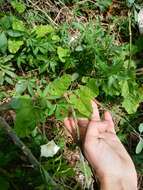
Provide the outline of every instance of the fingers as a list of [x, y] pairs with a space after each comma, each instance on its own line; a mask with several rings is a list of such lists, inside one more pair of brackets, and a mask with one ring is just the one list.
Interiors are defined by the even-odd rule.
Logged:
[[73, 119], [74, 118], [65, 118], [64, 120], [64, 124], [69, 133], [73, 136], [75, 136], [75, 123]]
[[[72, 132], [72, 128], [75, 128], [75, 122], [73, 118], [65, 118], [64, 120], [64, 124], [68, 131], [71, 132]], [[89, 122], [89, 120], [85, 118], [78, 118], [77, 122], [79, 127], [83, 128], [84, 126], [84, 128], [88, 126]]]
[[99, 111], [97, 105], [93, 100], [92, 102], [93, 112], [91, 118], [91, 120], [88, 126], [87, 135], [93, 136], [97, 136], [101, 133], [106, 132], [110, 132], [115, 133], [114, 125], [111, 114], [107, 111], [105, 111], [104, 115], [104, 119], [105, 120], [101, 121]]
[[104, 118], [105, 120], [113, 122], [112, 120], [112, 116], [111, 116], [110, 112], [106, 111], [104, 113]]
[[89, 123], [89, 120], [85, 118], [79, 118], [78, 121], [78, 126], [81, 127], [87, 127]]
[[111, 112], [105, 111], [104, 113], [104, 117], [105, 121], [108, 121], [109, 125], [108, 123], [107, 131], [114, 133], [117, 133], [115, 132], [114, 123], [112, 117], [110, 113]]
[[100, 117], [98, 108], [96, 103], [94, 102], [96, 101], [92, 101], [92, 106], [93, 110], [91, 118], [91, 120], [98, 121], [100, 121]]
[[91, 101], [92, 106], [93, 110], [91, 117], [91, 119], [89, 123], [86, 136], [88, 137], [89, 135], [89, 137], [92, 136], [96, 136], [96, 138], [99, 134], [98, 127], [98, 122], [100, 121], [100, 117], [98, 108], [96, 103], [94, 102], [96, 101]]
[[[73, 118], [65, 118], [64, 123], [65, 126], [67, 130], [70, 134], [71, 136], [72, 134], [73, 139], [76, 139], [77, 137], [77, 133], [76, 126], [75, 122]], [[80, 139], [83, 140], [84, 140], [84, 139], [86, 132], [89, 121], [88, 119], [84, 118], [79, 118], [77, 121], [79, 129], [80, 135]]]
[[[80, 135], [83, 140], [85, 135], [85, 134], [91, 136], [95, 136], [97, 137], [100, 133], [109, 132], [116, 133], [115, 130], [113, 121], [110, 113], [111, 112], [105, 111], [104, 116], [104, 121], [101, 121], [99, 111], [97, 105], [93, 100], [92, 102], [93, 111], [90, 122], [88, 119], [84, 118], [79, 118], [77, 121], [78, 126], [80, 131]], [[67, 118], [64, 120], [64, 124], [69, 133], [71, 134], [73, 138], [76, 138], [77, 134], [76, 128], [76, 124], [73, 118], [71, 117], [72, 118]]]

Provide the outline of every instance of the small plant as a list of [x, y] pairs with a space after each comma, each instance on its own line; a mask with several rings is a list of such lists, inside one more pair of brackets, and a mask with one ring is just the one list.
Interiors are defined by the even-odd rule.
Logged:
[[10, 56], [1, 57], [0, 64], [0, 85], [3, 85], [5, 81], [6, 83], [7, 81], [7, 83], [12, 85], [14, 84], [13, 81], [14, 80], [16, 79], [16, 75], [14, 71], [15, 70], [10, 63], [7, 62], [10, 62], [12, 60], [13, 56], [12, 55], [8, 55]]

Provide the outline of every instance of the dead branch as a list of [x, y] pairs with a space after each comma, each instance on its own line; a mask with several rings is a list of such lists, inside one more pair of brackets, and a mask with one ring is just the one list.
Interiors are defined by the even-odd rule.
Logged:
[[[32, 153], [30, 149], [24, 144], [16, 134], [8, 124], [1, 116], [0, 119], [0, 126], [12, 140], [22, 151], [26, 156], [29, 160], [29, 161], [33, 166], [36, 170], [42, 171], [42, 170], [44, 171], [41, 165]], [[49, 184], [50, 184], [55, 187], [55, 189], [59, 186], [56, 183], [51, 177], [48, 173], [47, 171], [46, 173], [46, 179], [48, 179]]]

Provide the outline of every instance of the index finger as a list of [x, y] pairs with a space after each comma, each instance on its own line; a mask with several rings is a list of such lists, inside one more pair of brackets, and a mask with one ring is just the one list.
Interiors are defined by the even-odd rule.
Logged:
[[93, 110], [91, 117], [91, 120], [94, 121], [100, 121], [101, 119], [100, 120], [100, 116], [99, 112], [98, 107], [95, 101], [92, 100], [91, 102]]

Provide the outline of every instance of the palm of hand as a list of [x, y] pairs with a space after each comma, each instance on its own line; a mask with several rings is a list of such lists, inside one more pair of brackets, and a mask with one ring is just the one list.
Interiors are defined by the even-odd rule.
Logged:
[[[87, 160], [88, 160], [90, 164], [95, 170], [99, 178], [104, 178], [104, 176], [108, 176], [108, 177], [117, 175], [122, 177], [123, 175], [127, 177], [132, 175], [133, 179], [136, 178], [136, 173], [133, 162], [122, 144], [116, 135], [112, 118], [109, 112], [105, 112], [104, 115], [104, 121], [101, 121], [99, 113], [97, 106], [95, 102], [92, 103], [93, 108], [93, 112], [92, 117], [90, 121], [86, 119], [78, 119], [78, 124], [80, 132], [80, 135], [83, 147], [83, 151]], [[75, 139], [76, 135], [75, 122], [73, 118], [68, 118], [66, 119], [65, 120], [65, 125], [68, 130]]]

